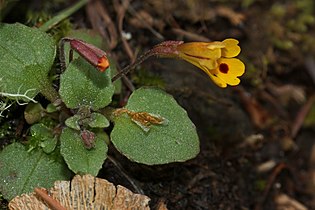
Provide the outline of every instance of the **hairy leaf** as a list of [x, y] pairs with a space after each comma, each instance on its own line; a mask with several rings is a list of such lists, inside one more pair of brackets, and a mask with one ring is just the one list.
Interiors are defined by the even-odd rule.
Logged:
[[16, 100], [29, 101], [38, 94], [37, 93], [51, 85], [47, 78], [47, 75], [55, 59], [55, 45], [54, 41], [50, 36], [36, 28], [31, 28], [17, 23], [15, 24], [0, 24], [0, 81], [1, 79], [0, 88], [0, 95], [15, 99]]
[[96, 176], [106, 158], [107, 148], [105, 141], [108, 136], [104, 132], [100, 132], [96, 133], [94, 139], [95, 143], [93, 148], [87, 149], [84, 145], [83, 140], [79, 132], [75, 130], [69, 128], [65, 128], [62, 133], [60, 138], [61, 144], [61, 152], [68, 166], [74, 173], [79, 174], [77, 173], [90, 174]]
[[71, 172], [67, 169], [66, 165], [60, 157], [61, 156], [57, 156], [48, 155], [39, 149], [33, 150], [31, 152], [27, 152], [27, 150], [25, 146], [19, 143], [13, 143], [2, 150], [0, 154], [0, 181], [0, 191], [6, 199], [10, 200], [16, 196], [25, 193], [32, 192], [35, 187], [41, 187], [48, 188], [53, 186], [54, 181], [59, 180], [67, 180], [70, 178]]
[[117, 149], [128, 158], [136, 162], [152, 165], [155, 164], [163, 164], [173, 162], [180, 162], [185, 161], [194, 157], [199, 153], [199, 141], [195, 126], [190, 120], [185, 110], [179, 106], [172, 96], [159, 89], [145, 88], [141, 88], [133, 92], [129, 99], [126, 109], [132, 111], [130, 113], [145, 112], [151, 116], [157, 116], [165, 119], [168, 123], [156, 124], [152, 123], [147, 131], [138, 123], [141, 122], [141, 118], [137, 119], [125, 113], [120, 114], [113, 119], [115, 123], [114, 128], [111, 134], [111, 140]]

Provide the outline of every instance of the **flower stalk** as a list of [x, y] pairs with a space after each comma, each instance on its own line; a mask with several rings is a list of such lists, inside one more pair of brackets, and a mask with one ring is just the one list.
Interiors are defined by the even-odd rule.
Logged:
[[245, 67], [244, 63], [235, 57], [240, 53], [241, 49], [238, 45], [238, 40], [229, 38], [221, 42], [217, 41], [211, 42], [195, 42], [185, 43], [182, 41], [165, 41], [155, 46], [137, 59], [136, 62], [126, 67], [112, 78], [112, 83], [123, 75], [125, 75], [131, 70], [151, 56], [155, 56], [173, 58], [182, 59], [196, 66], [202, 70], [213, 80], [215, 84], [224, 89], [228, 85], [234, 86], [239, 84], [240, 80], [238, 77], [243, 75], [245, 71]]

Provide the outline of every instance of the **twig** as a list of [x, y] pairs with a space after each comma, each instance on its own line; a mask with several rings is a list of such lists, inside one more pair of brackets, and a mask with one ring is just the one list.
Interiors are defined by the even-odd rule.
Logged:
[[[135, 87], [132, 82], [126, 75], [122, 75], [122, 78], [123, 82], [130, 91], [133, 92], [135, 89]], [[121, 72], [120, 67], [116, 66], [117, 67], [117, 71], [120, 72]]]
[[196, 41], [204, 42], [208, 42], [210, 41], [207, 37], [203, 36], [190, 32], [184, 30], [179, 28], [175, 28], [171, 30], [176, 34], [186, 36], [188, 39]]
[[144, 194], [143, 190], [139, 187], [136, 184], [132, 178], [127, 175], [127, 174], [119, 162], [118, 162], [112, 157], [108, 155], [107, 158], [119, 169], [122, 174], [129, 182], [133, 187], [136, 192], [140, 194]]
[[268, 180], [268, 181], [263, 193], [262, 198], [255, 207], [255, 210], [259, 210], [262, 209], [262, 206], [266, 199], [269, 192], [277, 177], [284, 169], [288, 168], [286, 164], [284, 163], [279, 163], [274, 169]]
[[139, 15], [138, 14], [132, 6], [131, 6], [129, 7], [128, 8], [128, 12], [136, 17], [150, 32], [159, 39], [162, 40], [164, 40], [165, 39], [163, 35], [158, 32], [153, 28]]
[[61, 205], [58, 201], [54, 199], [50, 196], [49, 196], [47, 192], [40, 188], [35, 188], [34, 191], [38, 197], [40, 197], [51, 209], [56, 210], [67, 210], [66, 208]]
[[303, 108], [301, 108], [296, 116], [296, 117], [292, 126], [291, 137], [294, 138], [295, 138], [297, 134], [302, 126], [303, 122], [304, 122], [305, 118], [312, 107], [315, 101], [315, 95], [314, 95], [310, 97], [306, 104], [301, 107]]
[[120, 34], [123, 45], [124, 48], [132, 63], [135, 61], [136, 57], [131, 48], [125, 37], [121, 34], [123, 34], [123, 22], [125, 15], [127, 9], [129, 5], [129, 0], [123, 0], [121, 5], [120, 3], [119, 5], [118, 1], [113, 1], [115, 9], [117, 13], [117, 21], [119, 34]]
[[106, 8], [102, 3], [100, 0], [95, 0], [97, 1], [90, 1], [86, 8], [87, 14], [93, 29], [97, 30], [102, 36], [102, 37], [106, 39], [110, 50], [116, 47], [118, 37], [116, 28]]

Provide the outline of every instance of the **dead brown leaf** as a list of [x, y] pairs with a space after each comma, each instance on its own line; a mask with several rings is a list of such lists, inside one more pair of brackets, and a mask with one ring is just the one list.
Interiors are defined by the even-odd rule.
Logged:
[[271, 116], [269, 112], [262, 106], [260, 104], [257, 100], [242, 88], [238, 88], [235, 90], [237, 90], [240, 96], [240, 98], [252, 121], [255, 126], [262, 129], [263, 128], [267, 127], [270, 124], [271, 120]]
[[87, 5], [86, 9], [88, 17], [92, 26], [94, 30], [98, 31], [107, 42], [109, 46], [110, 50], [116, 47], [118, 38], [116, 27], [111, 19], [109, 14], [102, 2], [98, 0], [95, 1], [90, 1]]
[[276, 210], [307, 210], [308, 208], [303, 205], [303, 204], [296, 200], [292, 198], [285, 194], [280, 194], [275, 197], [275, 202], [277, 206]]
[[[94, 177], [90, 175], [85, 175], [83, 176], [77, 175], [70, 181], [56, 181], [53, 188], [47, 191], [47, 196], [52, 198], [53, 202], [59, 202], [60, 205], [67, 209], [77, 210], [90, 209], [105, 209], [118, 210], [135, 209], [146, 210], [150, 209], [148, 205], [150, 198], [144, 195], [134, 193], [120, 185], [116, 187], [111, 183], [106, 180]], [[40, 198], [35, 195], [35, 193], [30, 193], [15, 197], [9, 204], [9, 209], [12, 210], [43, 210], [52, 209], [42, 200], [43, 198], [47, 202], [45, 195]]]
[[218, 15], [226, 18], [234, 25], [238, 25], [242, 24], [245, 19], [245, 16], [243, 14], [235, 12], [231, 8], [223, 6], [217, 6], [215, 10]]

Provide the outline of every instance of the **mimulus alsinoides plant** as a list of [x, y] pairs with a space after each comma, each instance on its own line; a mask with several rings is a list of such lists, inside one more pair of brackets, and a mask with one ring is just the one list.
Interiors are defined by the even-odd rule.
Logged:
[[157, 45], [143, 55], [132, 65], [128, 66], [119, 73], [113, 77], [112, 81], [118, 79], [121, 75], [126, 74], [137, 65], [144, 61], [147, 58], [153, 55], [164, 57], [175, 58], [182, 59], [189, 62], [202, 70], [213, 80], [215, 84], [224, 89], [228, 85], [235, 86], [240, 83], [239, 77], [243, 75], [245, 71], [245, 67], [244, 63], [235, 57], [240, 53], [241, 49], [238, 44], [238, 40], [229, 38], [221, 42], [220, 41], [208, 42], [193, 42], [185, 43], [182, 41], [165, 41]]

